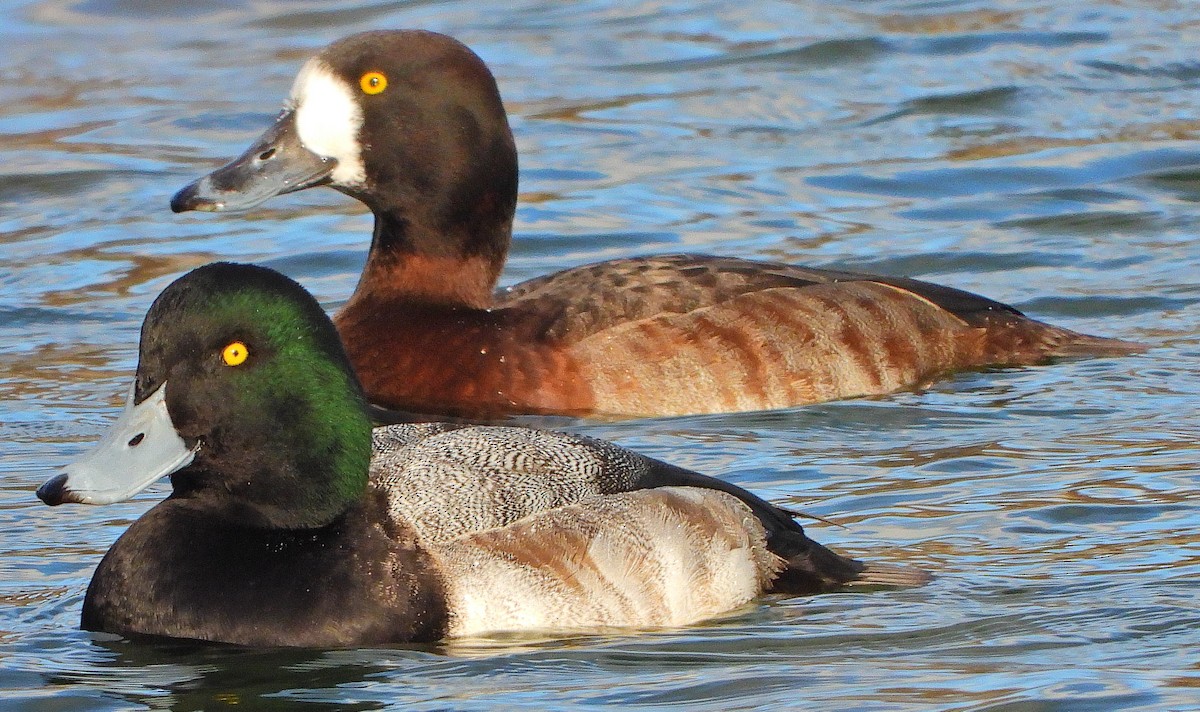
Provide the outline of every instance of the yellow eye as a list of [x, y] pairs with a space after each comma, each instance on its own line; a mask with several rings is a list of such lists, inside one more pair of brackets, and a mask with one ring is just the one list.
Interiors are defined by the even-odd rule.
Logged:
[[248, 349], [244, 343], [239, 341], [234, 341], [226, 346], [222, 352], [222, 359], [225, 364], [229, 366], [237, 366], [245, 362], [248, 356]]
[[385, 75], [379, 72], [372, 71], [365, 74], [360, 78], [360, 86], [363, 92], [370, 95], [378, 94], [384, 91], [387, 86], [387, 79]]

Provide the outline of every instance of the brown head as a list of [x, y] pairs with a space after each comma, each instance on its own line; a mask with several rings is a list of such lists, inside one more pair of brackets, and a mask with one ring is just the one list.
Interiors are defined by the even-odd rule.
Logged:
[[284, 109], [275, 124], [238, 159], [181, 190], [172, 200], [172, 210], [245, 210], [274, 196], [325, 184], [364, 202], [377, 217], [371, 255], [363, 280], [402, 279], [415, 268], [422, 274], [406, 278], [455, 280], [449, 271], [470, 273], [473, 284], [454, 287], [448, 301], [476, 301], [492, 290], [508, 250], [517, 193], [517, 152], [494, 78], [482, 60], [462, 43], [438, 33], [408, 30], [364, 32], [334, 42], [303, 65]]

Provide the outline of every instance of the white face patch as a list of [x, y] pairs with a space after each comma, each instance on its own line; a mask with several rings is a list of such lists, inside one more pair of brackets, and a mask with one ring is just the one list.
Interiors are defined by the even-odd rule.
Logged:
[[335, 74], [320, 58], [314, 57], [305, 64], [295, 80], [289, 102], [294, 109], [298, 135], [305, 148], [323, 157], [336, 159], [338, 165], [330, 175], [334, 184], [353, 187], [363, 184], [366, 179], [358, 136], [363, 120], [361, 108], [356, 99], [355, 90]]

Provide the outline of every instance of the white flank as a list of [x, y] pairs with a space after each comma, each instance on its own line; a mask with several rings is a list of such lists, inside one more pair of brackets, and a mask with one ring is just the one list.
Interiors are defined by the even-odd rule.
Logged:
[[762, 525], [740, 501], [722, 492], [689, 488], [662, 488], [597, 498], [528, 517], [511, 525], [460, 538], [430, 549], [446, 575], [452, 617], [450, 636], [469, 637], [504, 631], [562, 632], [611, 627], [653, 627], [685, 625], [724, 613], [753, 600], [773, 577], [782, 563], [767, 550]]
[[359, 132], [363, 122], [362, 111], [353, 89], [341, 79], [319, 58], [313, 58], [306, 63], [298, 75], [292, 89], [290, 102], [295, 110], [295, 119], [300, 140], [307, 149], [323, 157], [336, 159], [337, 166], [330, 176], [335, 184], [346, 186], [360, 186], [365, 180], [365, 171], [362, 160]]

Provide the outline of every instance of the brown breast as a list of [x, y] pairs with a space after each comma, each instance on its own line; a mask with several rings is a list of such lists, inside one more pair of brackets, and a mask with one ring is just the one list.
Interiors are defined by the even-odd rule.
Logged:
[[334, 318], [350, 358], [369, 398], [379, 405], [409, 411], [487, 418], [513, 413], [542, 413], [587, 414], [594, 411], [591, 392], [579, 365], [563, 346], [536, 333], [536, 322], [519, 311], [434, 308], [356, 300]]

